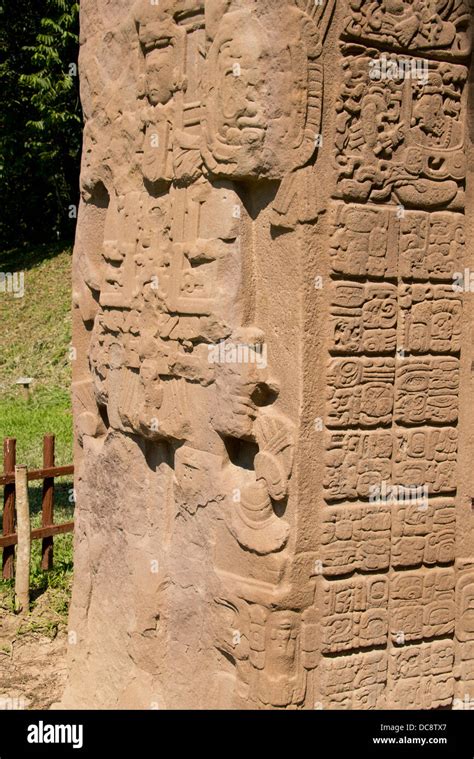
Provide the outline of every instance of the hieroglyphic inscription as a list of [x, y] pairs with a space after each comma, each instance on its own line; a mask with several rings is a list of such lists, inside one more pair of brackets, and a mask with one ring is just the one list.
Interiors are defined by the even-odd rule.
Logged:
[[[160, 550], [158, 589], [131, 609], [133, 639], [157, 643], [148, 658], [127, 649], [131, 630], [120, 628], [127, 668], [143, 661], [153, 687], [160, 683], [175, 706], [189, 683], [191, 705], [268, 708], [441, 708], [474, 689], [474, 570], [471, 562], [456, 560], [457, 460], [464, 443], [457, 421], [463, 362], [463, 295], [452, 285], [465, 260], [466, 105], [470, 35], [467, 0], [346, 0], [337, 9], [335, 0], [139, 0], [114, 15], [108, 4], [84, 0], [83, 104], [85, 117], [81, 230], [74, 297], [79, 338], [88, 351], [74, 382], [77, 438], [91, 461], [112, 462], [140, 458], [145, 485], [132, 481], [130, 487], [156, 531], [138, 535], [117, 524], [130, 556], [141, 557], [146, 539]], [[325, 405], [317, 419], [321, 456], [314, 460], [306, 394], [317, 388]], [[308, 270], [319, 265], [324, 272], [320, 312], [309, 303]], [[105, 528], [83, 531], [78, 549], [101, 556]], [[268, 301], [275, 271], [276, 296], [295, 305], [295, 330]], [[310, 318], [317, 313], [319, 350], [311, 354]], [[102, 625], [79, 608], [92, 640]], [[81, 564], [92, 567], [92, 585], [105, 570], [85, 554]], [[333, 16], [339, 25], [324, 55], [324, 42]], [[328, 108], [323, 108], [323, 91], [330, 72]], [[334, 124], [323, 124], [324, 113], [333, 113]], [[95, 487], [84, 472], [89, 496]], [[298, 380], [289, 390], [291, 369]]]
[[[464, 136], [467, 68], [463, 59], [470, 52], [468, 8], [462, 0], [441, 6], [427, 2], [351, 2], [341, 42], [341, 82], [337, 104], [334, 157], [338, 172], [330, 213], [331, 232], [330, 259], [332, 278], [330, 291], [325, 436], [326, 455], [319, 590], [322, 617], [323, 655], [322, 696], [331, 708], [437, 708], [451, 704], [454, 694], [455, 571], [457, 430], [461, 363], [462, 297], [452, 284], [465, 259], [464, 194], [466, 163]], [[463, 596], [463, 579], [457, 585], [458, 606], [470, 606]], [[460, 667], [469, 681], [467, 646]], [[362, 704], [359, 682], [366, 677], [369, 684]], [[381, 647], [365, 653], [348, 653], [354, 649]]]

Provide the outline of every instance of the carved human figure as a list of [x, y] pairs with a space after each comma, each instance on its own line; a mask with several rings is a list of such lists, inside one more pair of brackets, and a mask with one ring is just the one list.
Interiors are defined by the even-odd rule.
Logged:
[[183, 68], [184, 45], [183, 32], [171, 19], [140, 24], [139, 34], [144, 56], [144, 65], [145, 91], [148, 104], [144, 109], [141, 116], [144, 123], [145, 132], [144, 136], [142, 169], [144, 177], [151, 182], [163, 181], [170, 182], [173, 178], [173, 150], [174, 130], [178, 127], [179, 111], [174, 95], [183, 88], [185, 82]]
[[299, 646], [300, 642], [300, 623], [298, 619], [298, 615], [293, 612], [284, 610], [270, 613], [265, 626], [265, 659], [263, 668], [257, 671], [257, 691], [258, 697], [263, 704], [281, 708], [296, 702], [304, 696], [304, 689], [306, 673], [301, 665]]
[[[280, 3], [258, 3], [254, 6], [246, 0], [234, 0], [213, 15], [212, 38], [206, 65], [203, 157], [207, 166], [214, 174], [243, 179], [252, 176], [283, 179], [290, 172], [302, 167], [315, 153], [320, 126], [322, 99], [322, 69], [318, 59], [321, 53], [321, 42], [333, 10], [333, 2], [306, 11], [305, 3], [286, 1], [283, 15]], [[316, 17], [323, 9], [322, 19]]]

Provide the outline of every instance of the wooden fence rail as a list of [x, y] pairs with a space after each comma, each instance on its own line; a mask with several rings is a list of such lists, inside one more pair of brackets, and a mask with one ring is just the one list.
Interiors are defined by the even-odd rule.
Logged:
[[[53, 540], [56, 535], [73, 532], [75, 522], [71, 521], [60, 524], [54, 524], [54, 478], [61, 476], [74, 474], [74, 465], [55, 467], [55, 437], [51, 435], [45, 435], [43, 441], [43, 468], [27, 471], [27, 481], [43, 480], [41, 527], [31, 530], [31, 540], [42, 540], [42, 556], [41, 567], [44, 571], [53, 567]], [[4, 488], [3, 505], [3, 533], [0, 537], [0, 548], [3, 552], [2, 569], [4, 579], [13, 579], [14, 573], [15, 546], [18, 542], [18, 536], [15, 530], [15, 486], [16, 442], [15, 438], [5, 438], [3, 449], [4, 473], [0, 477], [0, 486]]]

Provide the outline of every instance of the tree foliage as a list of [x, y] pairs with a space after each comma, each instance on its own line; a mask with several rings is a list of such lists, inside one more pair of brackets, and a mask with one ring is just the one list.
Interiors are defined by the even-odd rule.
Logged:
[[0, 146], [0, 201], [2, 208], [0, 219], [1, 244], [3, 248], [25, 243], [71, 238], [76, 221], [71, 206], [77, 206], [81, 126], [81, 114], [78, 93], [77, 60], [78, 46], [78, 3], [71, 0], [0, 0], [0, 105], [1, 121]]

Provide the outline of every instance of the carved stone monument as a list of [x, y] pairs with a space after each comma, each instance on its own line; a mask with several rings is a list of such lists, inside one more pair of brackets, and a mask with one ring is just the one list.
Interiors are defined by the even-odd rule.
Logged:
[[77, 451], [77, 498], [74, 589], [70, 622], [70, 672], [62, 705], [69, 708], [436, 709], [474, 695], [474, 544], [471, 364], [473, 359], [471, 263], [474, 159], [470, 144], [467, 94], [470, 48], [470, 9], [465, 0], [182, 0], [81, 0], [81, 90], [85, 121], [80, 210], [74, 258], [74, 398]]

